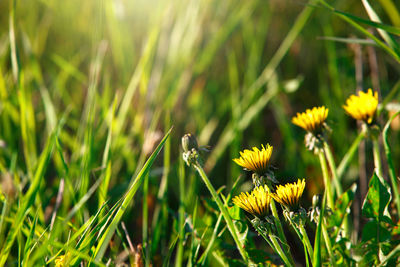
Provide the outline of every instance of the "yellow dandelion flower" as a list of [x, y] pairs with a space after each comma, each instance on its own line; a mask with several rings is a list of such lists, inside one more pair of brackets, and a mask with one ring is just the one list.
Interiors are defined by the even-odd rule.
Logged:
[[292, 117], [292, 123], [304, 129], [309, 132], [316, 133], [320, 131], [328, 115], [328, 109], [323, 106], [319, 107], [315, 107], [312, 109], [307, 109], [305, 112], [301, 113], [297, 113], [296, 117]]
[[257, 149], [259, 148], [253, 147], [253, 151], [247, 149], [242, 152], [240, 152], [240, 158], [233, 159], [234, 162], [248, 170], [255, 172], [260, 175], [264, 175], [268, 169], [269, 163], [273, 149], [273, 147], [268, 144], [266, 146], [262, 145], [262, 149], [261, 150]]
[[346, 101], [346, 105], [342, 105], [348, 115], [352, 117], [357, 120], [362, 120], [370, 124], [374, 119], [378, 104], [378, 93], [374, 92], [369, 88], [367, 93], [360, 91], [358, 92], [358, 96], [352, 94]]
[[289, 183], [283, 186], [282, 185], [278, 185], [275, 193], [272, 193], [271, 196], [272, 198], [290, 210], [296, 211], [299, 207], [299, 201], [301, 196], [302, 196], [305, 186], [305, 179], [302, 180], [298, 179], [297, 183]]
[[233, 203], [241, 208], [246, 211], [250, 213], [259, 217], [262, 217], [268, 214], [271, 197], [268, 188], [265, 184], [264, 186], [260, 186], [254, 189], [251, 193], [247, 192], [246, 193], [242, 193], [234, 198], [233, 199]]
[[68, 261], [70, 256], [70, 252], [68, 252], [64, 255], [62, 255], [58, 257], [57, 258], [55, 261], [55, 266], [58, 267], [62, 267], [69, 266]]

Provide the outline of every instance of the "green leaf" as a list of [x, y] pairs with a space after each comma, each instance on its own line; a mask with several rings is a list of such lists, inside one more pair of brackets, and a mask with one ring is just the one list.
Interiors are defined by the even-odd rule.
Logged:
[[389, 240], [391, 236], [389, 231], [388, 231], [386, 227], [384, 227], [376, 220], [372, 220], [367, 223], [364, 227], [362, 231], [362, 242], [372, 241], [375, 242], [381, 242]]
[[391, 197], [390, 189], [385, 185], [381, 182], [375, 172], [370, 181], [369, 185], [369, 189], [366, 197], [363, 204], [362, 211], [362, 215], [368, 218], [372, 218], [382, 222], [384, 214], [388, 214], [387, 207], [390, 201]]
[[240, 213], [241, 215], [241, 211], [239, 207], [235, 205], [233, 206], [228, 208], [228, 211], [232, 219], [236, 220], [240, 220], [241, 218]]

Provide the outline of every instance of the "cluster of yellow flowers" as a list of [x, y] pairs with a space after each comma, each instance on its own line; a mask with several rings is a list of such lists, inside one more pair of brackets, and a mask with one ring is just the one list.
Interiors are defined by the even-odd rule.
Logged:
[[[298, 182], [293, 184], [279, 185], [276, 189], [275, 193], [271, 193], [267, 185], [263, 185], [256, 187], [253, 191], [244, 193], [243, 192], [238, 196], [233, 199], [234, 204], [254, 215], [260, 217], [268, 215], [271, 198], [281, 204], [289, 210], [296, 211], [299, 207], [299, 201], [305, 187], [305, 180], [303, 179], [302, 181], [298, 180]], [[239, 165], [246, 169], [263, 176], [268, 169], [273, 147], [268, 144], [264, 147], [262, 144], [262, 151], [254, 147], [253, 151], [249, 150], [245, 150], [240, 153], [241, 157], [233, 160]]]
[[[233, 203], [249, 213], [262, 218], [268, 214], [271, 198], [278, 202], [288, 211], [297, 211], [300, 207], [299, 201], [305, 188], [305, 179], [298, 179], [297, 183], [290, 183], [277, 186], [274, 193], [270, 192], [270, 189], [265, 185], [258, 186], [251, 192], [242, 193], [233, 199]], [[357, 95], [351, 95], [343, 106], [348, 115], [356, 119], [364, 122], [370, 124], [375, 120], [378, 103], [378, 94], [369, 89], [367, 93], [361, 92]], [[261, 150], [253, 146], [253, 150], [246, 150], [240, 153], [240, 157], [232, 160], [245, 169], [251, 171], [260, 176], [265, 175], [269, 168], [269, 164], [273, 149], [271, 145], [263, 145]], [[302, 113], [299, 113], [291, 119], [294, 124], [301, 127], [313, 135], [317, 135], [322, 132], [329, 110], [323, 106], [309, 109]]]

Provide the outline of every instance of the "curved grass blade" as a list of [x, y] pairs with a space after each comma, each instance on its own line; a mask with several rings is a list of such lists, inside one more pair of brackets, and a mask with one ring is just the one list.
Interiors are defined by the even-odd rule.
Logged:
[[[365, 24], [372, 27], [381, 29], [386, 31], [386, 32], [394, 34], [400, 36], [400, 28], [381, 23], [372, 21], [367, 19], [364, 19], [354, 15], [344, 12], [337, 10], [331, 6], [329, 4], [329, 9], [331, 9], [331, 11], [337, 14], [347, 17], [352, 20], [355, 21]], [[323, 0], [324, 4], [326, 4], [325, 0], [324, 2]]]
[[[381, 26], [381, 24], [360, 18], [353, 15], [342, 12], [337, 10], [325, 1], [324, 0], [320, 0], [322, 4], [335, 14], [358, 30], [365, 35], [375, 41], [377, 45], [388, 53], [398, 62], [400, 62], [400, 55], [399, 51], [396, 51], [390, 47], [384, 42], [375, 36], [366, 29], [359, 24], [358, 22], [366, 24], [370, 26], [376, 27], [385, 28], [386, 31], [390, 32], [397, 28], [389, 26], [385, 27]], [[400, 29], [398, 29], [399, 33], [395, 33], [398, 35], [400, 34]]]

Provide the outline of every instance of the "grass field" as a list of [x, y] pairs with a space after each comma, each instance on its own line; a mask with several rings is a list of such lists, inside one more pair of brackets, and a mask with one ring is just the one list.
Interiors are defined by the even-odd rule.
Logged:
[[[400, 264], [400, 197], [398, 184], [400, 163], [400, 4], [399, 0], [359, 1], [336, 0], [282, 1], [151, 0], [47, 1], [8, 0], [0, 3], [0, 266], [313, 266], [395, 266]], [[323, 106], [329, 110], [324, 118], [304, 117], [299, 121], [316, 124], [312, 129], [300, 125], [292, 118], [309, 109]], [[291, 192], [281, 193], [277, 188], [305, 178], [304, 193], [299, 182]], [[236, 164], [247, 157], [252, 161], [264, 162], [266, 167], [252, 169], [252, 163]], [[257, 157], [243, 150], [266, 147]], [[296, 203], [288, 205], [278, 200], [286, 194]], [[237, 195], [256, 189], [260, 191], [245, 196], [238, 203]], [[370, 87], [372, 94], [364, 97], [359, 91], [367, 92]], [[181, 139], [187, 132], [193, 135], [185, 137], [183, 149]], [[355, 103], [345, 102], [354, 94]], [[264, 212], [250, 210], [254, 205]], [[269, 155], [267, 143], [274, 148]]]

